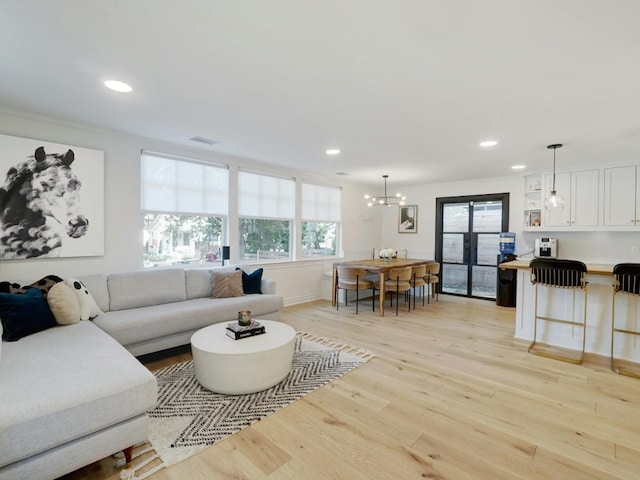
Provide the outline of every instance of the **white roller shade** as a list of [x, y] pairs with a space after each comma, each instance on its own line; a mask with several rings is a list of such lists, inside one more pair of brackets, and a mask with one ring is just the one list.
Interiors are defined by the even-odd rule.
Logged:
[[141, 157], [141, 210], [151, 212], [176, 213], [210, 215], [228, 215], [228, 170], [224, 167], [210, 165], [143, 153]]
[[302, 182], [302, 219], [306, 221], [321, 221], [340, 222], [341, 218], [341, 189]]
[[290, 178], [284, 178], [243, 171], [238, 171], [238, 216], [257, 218], [284, 219], [293, 219], [295, 214], [295, 181]]

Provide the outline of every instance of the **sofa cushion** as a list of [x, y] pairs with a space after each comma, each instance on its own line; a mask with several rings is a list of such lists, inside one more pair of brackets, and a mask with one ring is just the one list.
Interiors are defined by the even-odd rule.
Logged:
[[84, 275], [76, 277], [85, 285], [95, 301], [99, 309], [104, 312], [108, 311], [110, 309], [109, 300], [109, 295], [107, 283], [107, 275], [103, 274], [93, 274], [89, 275]]
[[243, 290], [245, 294], [262, 294], [261, 285], [262, 282], [263, 268], [259, 268], [248, 274], [242, 270], [242, 282]]
[[47, 302], [56, 320], [59, 325], [68, 325], [76, 323], [80, 320], [80, 304], [73, 289], [64, 282], [60, 282], [53, 286], [49, 291], [47, 298]]
[[0, 467], [32, 456], [143, 414], [155, 406], [157, 398], [157, 383], [154, 376], [118, 343], [91, 322], [82, 321], [70, 326], [60, 326], [23, 338], [20, 342], [3, 344], [2, 361], [0, 368], [0, 405], [11, 405], [11, 408], [0, 408]]
[[185, 274], [184, 269], [160, 269], [125, 273], [112, 274], [108, 276], [108, 286], [110, 301], [110, 310], [116, 311], [126, 309], [176, 302], [186, 300]]
[[185, 270], [186, 291], [187, 299], [211, 297], [212, 285], [211, 273], [214, 271], [229, 272], [235, 271], [236, 267], [234, 266], [224, 266], [226, 267], [204, 268], [190, 268]]
[[251, 310], [253, 318], [258, 318], [262, 314], [267, 314], [280, 310], [283, 305], [283, 298], [279, 295], [244, 295], [246, 296], [215, 299], [207, 298], [200, 298], [177, 303], [151, 306], [121, 311], [110, 311], [96, 318], [93, 322], [112, 336], [120, 343], [128, 347], [143, 342], [185, 332], [193, 331], [206, 326], [223, 321], [235, 321], [239, 310]]
[[89, 320], [103, 313], [97, 305], [87, 287], [79, 279], [73, 278], [69, 278], [64, 281], [70, 287], [71, 287], [78, 301], [80, 309], [80, 320]]
[[236, 297], [244, 295], [242, 280], [242, 270], [227, 272], [213, 271], [211, 275], [212, 290], [211, 294], [212, 298], [221, 298]]
[[25, 294], [7, 293], [0, 293], [0, 318], [3, 324], [4, 331], [2, 337], [8, 341], [16, 341], [28, 335], [56, 326], [56, 320], [47, 303], [46, 299], [41, 290], [35, 288], [25, 290]]

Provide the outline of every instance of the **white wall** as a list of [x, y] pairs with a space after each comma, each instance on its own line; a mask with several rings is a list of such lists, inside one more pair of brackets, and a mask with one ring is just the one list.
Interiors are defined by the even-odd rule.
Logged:
[[520, 176], [498, 178], [418, 186], [402, 189], [403, 195], [407, 196], [407, 204], [418, 204], [418, 230], [417, 234], [398, 233], [398, 208], [384, 209], [383, 232], [383, 242], [384, 246], [400, 249], [409, 249], [409, 255], [418, 258], [434, 258], [435, 244], [436, 199], [442, 197], [489, 194], [498, 193], [510, 193], [510, 222], [509, 231], [515, 232], [517, 241], [521, 238], [522, 230], [523, 181]]
[[[348, 177], [337, 177], [331, 173], [324, 177], [298, 172], [285, 171], [249, 160], [219, 156], [200, 149], [193, 149], [20, 113], [0, 110], [0, 133], [102, 150], [105, 154], [105, 255], [101, 257], [0, 261], [0, 280], [35, 280], [47, 274], [56, 274], [64, 277], [98, 272], [109, 273], [142, 269], [142, 231], [139, 212], [139, 156], [142, 149], [229, 165], [232, 172], [242, 165], [279, 173], [284, 173], [343, 187], [343, 219], [342, 256], [347, 259], [367, 258], [374, 247], [408, 248], [411, 256], [419, 258], [433, 258], [435, 246], [435, 199], [441, 197], [509, 192], [510, 196], [510, 231], [517, 233], [517, 253], [522, 254], [532, 250], [534, 239], [545, 234], [534, 232], [522, 233], [523, 183], [521, 175], [465, 182], [415, 186], [402, 189], [410, 204], [418, 205], [418, 232], [414, 234], [397, 234], [398, 208], [367, 207], [363, 197], [370, 189], [348, 181]], [[612, 263], [619, 261], [640, 261], [640, 233], [626, 232], [582, 232], [578, 233], [553, 233], [559, 240], [560, 256]], [[276, 264], [264, 264], [266, 275], [278, 281], [278, 292], [285, 296], [285, 303], [289, 304], [330, 297], [330, 276], [332, 260], [303, 260]]]
[[[342, 250], [347, 258], [357, 258], [362, 250], [368, 252], [380, 243], [380, 220], [372, 216], [363, 200], [365, 188], [349, 182], [347, 178], [329, 174], [324, 177], [301, 172], [284, 171], [271, 166], [242, 159], [219, 156], [200, 149], [192, 149], [51, 119], [4, 110], [0, 110], [0, 133], [100, 150], [104, 151], [105, 191], [105, 255], [100, 257], [36, 259], [0, 261], [0, 280], [21, 281], [38, 279], [47, 274], [54, 274], [64, 277], [101, 272], [110, 273], [142, 269], [142, 227], [139, 212], [139, 162], [141, 149], [217, 163], [228, 164], [232, 173], [242, 166], [289, 175], [343, 187], [343, 226]], [[331, 261], [311, 260], [277, 264], [266, 264], [266, 274], [278, 281], [278, 292], [284, 295], [287, 304], [321, 298], [323, 273], [331, 270]], [[232, 247], [232, 261], [235, 253]]]

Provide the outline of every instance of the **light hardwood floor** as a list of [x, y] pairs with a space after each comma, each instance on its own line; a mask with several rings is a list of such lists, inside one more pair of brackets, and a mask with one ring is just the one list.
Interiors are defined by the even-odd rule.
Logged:
[[[337, 312], [328, 302], [320, 301], [285, 308], [281, 318], [294, 328], [366, 348], [378, 356], [321, 389], [181, 463], [151, 476], [152, 480], [205, 479], [425, 479], [599, 479], [640, 479], [640, 380], [613, 374], [602, 357], [589, 357], [584, 365], [572, 365], [526, 353], [528, 342], [514, 340], [514, 309], [498, 307], [492, 302], [440, 295], [439, 301], [395, 317], [391, 311], [382, 319], [362, 305], [358, 316], [350, 306]], [[107, 458], [70, 475], [68, 479], [118, 479], [118, 475]], [[182, 356], [149, 365], [154, 368], [186, 358]]]

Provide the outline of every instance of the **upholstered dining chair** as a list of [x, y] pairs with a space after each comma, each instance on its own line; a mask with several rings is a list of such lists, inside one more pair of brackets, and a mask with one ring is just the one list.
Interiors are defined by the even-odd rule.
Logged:
[[425, 287], [427, 283], [424, 278], [426, 274], [426, 264], [414, 266], [412, 267], [412, 277], [410, 281], [413, 291], [413, 306], [415, 310], [415, 305], [416, 289], [420, 292], [422, 299], [422, 304], [424, 307]]
[[429, 296], [438, 299], [436, 286], [439, 282], [440, 263], [436, 262], [426, 263], [426, 274], [424, 278], [425, 282], [430, 286], [430, 295], [428, 291], [427, 293], [428, 303], [429, 301]]
[[[400, 293], [408, 294], [411, 289], [412, 267], [408, 266], [409, 267], [393, 268], [387, 272], [385, 280], [385, 291], [392, 294], [395, 292], [396, 300], [396, 317], [398, 314]], [[375, 289], [380, 289], [381, 286], [379, 280], [373, 283]], [[409, 298], [408, 305], [408, 311], [411, 311], [411, 302]], [[393, 295], [390, 295], [390, 305], [392, 306]]]
[[398, 251], [397, 249], [396, 257], [400, 259], [407, 259], [408, 257], [408, 250], [406, 249], [399, 249]]
[[[365, 279], [367, 273], [365, 269], [357, 267], [342, 266], [338, 266], [336, 272], [337, 277], [336, 286], [336, 307], [339, 311], [339, 299], [337, 294], [341, 288], [345, 291], [345, 305], [347, 305], [348, 290], [356, 290], [356, 314], [358, 313], [359, 297], [360, 290], [373, 289], [374, 285], [372, 281]], [[375, 291], [373, 297], [373, 304], [372, 309], [375, 310]]]

